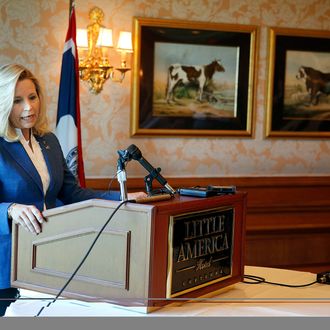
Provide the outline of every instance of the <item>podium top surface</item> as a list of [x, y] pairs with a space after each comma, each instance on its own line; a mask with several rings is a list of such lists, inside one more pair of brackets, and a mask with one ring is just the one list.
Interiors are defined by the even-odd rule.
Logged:
[[[70, 204], [43, 211], [43, 217], [47, 217], [64, 213], [92, 207], [109, 208], [116, 208], [122, 201], [116, 201], [101, 199], [91, 199], [84, 201]], [[141, 210], [142, 209], [149, 210], [154, 207], [151, 205], [132, 203], [128, 203], [121, 208], [129, 207], [131, 209], [137, 209]]]
[[[133, 203], [129, 202], [121, 208], [128, 208], [132, 210], [144, 210], [149, 211], [156, 206], [159, 208], [165, 208], [172, 207], [176, 204], [187, 203], [194, 203], [203, 204], [210, 201], [218, 201], [222, 204], [223, 203], [229, 203], [236, 200], [242, 200], [246, 196], [246, 192], [237, 192], [234, 194], [222, 195], [203, 198], [201, 197], [194, 197], [188, 196], [176, 195], [171, 199], [167, 200], [155, 201], [151, 200], [151, 202], [142, 204], [138, 203]], [[74, 211], [85, 208], [95, 207], [108, 208], [115, 208], [123, 201], [116, 201], [100, 199], [92, 199], [84, 201], [70, 204], [43, 211], [43, 216], [47, 217], [64, 213]]]

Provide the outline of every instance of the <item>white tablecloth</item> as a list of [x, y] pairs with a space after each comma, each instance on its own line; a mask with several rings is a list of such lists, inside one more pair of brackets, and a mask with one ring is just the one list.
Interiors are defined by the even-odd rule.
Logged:
[[[147, 317], [182, 316], [270, 316], [330, 316], [330, 285], [317, 283], [310, 286], [298, 288], [290, 288], [263, 283], [259, 284], [252, 284], [239, 283], [223, 289], [214, 296], [203, 299], [198, 299], [187, 302], [175, 302], [147, 314], [141, 312], [140, 308], [127, 308], [112, 304], [101, 302], [89, 302], [60, 298], [48, 307], [44, 308], [40, 316], [89, 316]], [[316, 274], [304, 272], [270, 268], [245, 266], [245, 274], [254, 275], [263, 277], [268, 281], [296, 285], [309, 283], [316, 280]], [[21, 289], [22, 299], [17, 301], [8, 308], [5, 316], [35, 316], [43, 306], [47, 305], [50, 300], [42, 300], [42, 298], [54, 298], [47, 294]]]

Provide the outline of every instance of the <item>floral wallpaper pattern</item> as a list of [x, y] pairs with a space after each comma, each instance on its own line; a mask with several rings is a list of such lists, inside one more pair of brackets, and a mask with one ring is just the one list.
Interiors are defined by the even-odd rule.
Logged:
[[[96, 0], [92, 1], [76, 0], [77, 27], [85, 27], [88, 23], [88, 12], [94, 6], [101, 7], [105, 14], [104, 25], [113, 27], [115, 43], [120, 30], [132, 31], [132, 16], [191, 20], [210, 22], [259, 25], [260, 32], [257, 67], [256, 96], [254, 114], [254, 136], [250, 138], [234, 138], [218, 137], [214, 138], [168, 137], [129, 137], [130, 109], [130, 95], [131, 73], [129, 73], [123, 83], [119, 84], [108, 81], [100, 95], [92, 95], [85, 84], [80, 82], [80, 100], [81, 106], [83, 150], [86, 177], [112, 177], [116, 172], [117, 150], [126, 148], [131, 144], [136, 144], [141, 150], [145, 158], [154, 166], [162, 168], [162, 174], [167, 177], [238, 176], [330, 175], [330, 139], [266, 139], [264, 135], [267, 71], [267, 28], [271, 26], [294, 28], [330, 30], [330, 0], [175, 0]], [[0, 65], [10, 62], [17, 62], [27, 66], [37, 75], [45, 87], [47, 104], [51, 128], [55, 129], [55, 123], [62, 52], [68, 24], [69, 0], [0, 0]], [[130, 162], [127, 167], [128, 176], [137, 177], [145, 175], [145, 171], [138, 163]], [[113, 50], [113, 61], [119, 64], [120, 55]]]

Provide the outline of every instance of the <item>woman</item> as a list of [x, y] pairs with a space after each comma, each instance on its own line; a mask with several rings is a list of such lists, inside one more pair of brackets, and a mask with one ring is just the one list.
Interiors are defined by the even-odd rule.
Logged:
[[[19, 296], [18, 290], [10, 287], [11, 235], [11, 229], [12, 223], [20, 225], [26, 230], [34, 234], [40, 233], [42, 229], [43, 217], [41, 212], [45, 209], [54, 208], [60, 200], [64, 204], [69, 204], [93, 198], [101, 198], [111, 200], [120, 200], [120, 192], [101, 192], [81, 188], [67, 166], [59, 143], [55, 135], [49, 132], [42, 90], [40, 84], [33, 74], [23, 66], [15, 64], [11, 64], [0, 67], [0, 316], [4, 316], [7, 306]], [[132, 199], [147, 196], [142, 192], [128, 194], [128, 199]]]

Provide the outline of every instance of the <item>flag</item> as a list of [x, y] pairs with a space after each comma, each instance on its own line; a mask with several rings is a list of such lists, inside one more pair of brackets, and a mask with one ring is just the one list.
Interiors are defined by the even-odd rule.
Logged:
[[69, 22], [62, 59], [58, 104], [56, 125], [56, 129], [55, 133], [61, 145], [66, 162], [70, 170], [78, 180], [81, 186], [85, 188], [85, 179], [82, 152], [81, 138], [80, 115], [79, 90], [78, 56], [76, 42], [76, 21], [74, 5], [72, 5]]

